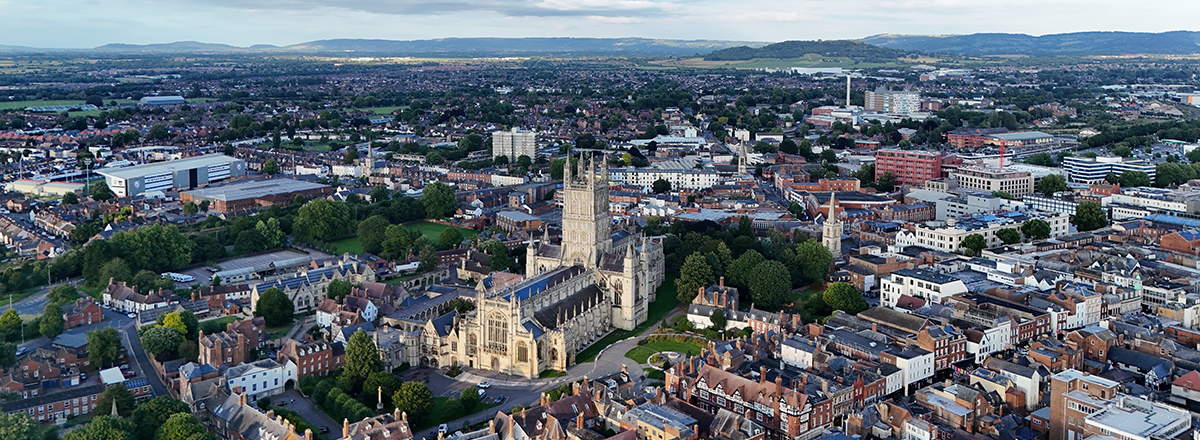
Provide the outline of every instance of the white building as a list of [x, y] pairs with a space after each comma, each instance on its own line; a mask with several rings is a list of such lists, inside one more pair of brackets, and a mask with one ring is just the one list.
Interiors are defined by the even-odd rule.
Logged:
[[905, 295], [924, 299], [931, 302], [940, 303], [943, 298], [959, 294], [967, 293], [968, 289], [962, 280], [937, 272], [920, 269], [902, 269], [882, 278], [881, 291], [881, 304], [886, 307], [895, 308], [901, 296]]
[[719, 176], [717, 172], [713, 171], [690, 169], [685, 170], [671, 169], [672, 170], [647, 168], [641, 169], [628, 168], [621, 170], [610, 171], [610, 177], [617, 177], [624, 176], [623, 183], [648, 188], [652, 187], [653, 183], [660, 179], [670, 182], [672, 190], [683, 189], [689, 189], [698, 190], [712, 187], [718, 184]]
[[1102, 157], [1090, 158], [1079, 156], [1071, 156], [1063, 159], [1063, 167], [1070, 181], [1080, 183], [1093, 184], [1102, 182], [1109, 173], [1119, 175], [1126, 171], [1137, 171], [1146, 173], [1152, 182], [1156, 175], [1156, 166], [1152, 163], [1142, 159], [1129, 159], [1121, 157]]
[[781, 346], [781, 357], [784, 362], [790, 365], [806, 370], [813, 366], [813, 357], [820, 350], [816, 345], [804, 339], [794, 337], [784, 340]]
[[246, 392], [250, 400], [257, 400], [263, 397], [275, 395], [282, 393], [288, 381], [293, 381], [293, 387], [297, 378], [297, 367], [290, 359], [284, 364], [280, 364], [274, 360], [266, 359], [250, 363], [245, 363], [232, 367], [224, 373], [228, 388], [241, 387]]
[[903, 378], [906, 394], [911, 386], [923, 380], [933, 376], [935, 356], [933, 352], [915, 346], [911, 346], [903, 350], [897, 350], [887, 351], [882, 354], [882, 360], [893, 364], [902, 371]]
[[1175, 439], [1191, 428], [1191, 417], [1188, 411], [1184, 409], [1127, 395], [1120, 394], [1100, 409], [1088, 415], [1085, 420], [1088, 431], [1123, 440]]
[[967, 336], [966, 351], [975, 357], [975, 362], [981, 364], [988, 358], [990, 354], [1002, 351], [1011, 347], [1011, 321], [1005, 321], [999, 325], [983, 330], [972, 329], [964, 332]]
[[339, 165], [341, 164], [331, 166], [331, 174], [338, 176], [346, 176], [356, 178], [360, 177], [362, 174], [362, 170], [360, 166], [356, 165]]
[[536, 133], [532, 131], [525, 131], [514, 126], [510, 131], [497, 131], [492, 134], [493, 145], [492, 154], [493, 159], [500, 156], [506, 156], [510, 162], [515, 162], [519, 157], [523, 155], [532, 159], [537, 157], [537, 146]]
[[952, 217], [943, 222], [927, 222], [916, 226], [915, 230], [897, 232], [895, 245], [902, 246], [914, 245], [933, 248], [949, 252], [962, 250], [961, 242], [969, 235], [978, 234], [984, 237], [988, 247], [995, 247], [1004, 243], [996, 234], [998, 230], [1007, 228], [1018, 229], [1025, 220], [1038, 219], [1046, 221], [1050, 227], [1050, 237], [1055, 238], [1068, 235], [1070, 228], [1070, 216], [1065, 213], [1044, 213], [1040, 216], [1033, 216], [1023, 213], [1014, 212], [991, 215], [980, 215], [962, 220]]

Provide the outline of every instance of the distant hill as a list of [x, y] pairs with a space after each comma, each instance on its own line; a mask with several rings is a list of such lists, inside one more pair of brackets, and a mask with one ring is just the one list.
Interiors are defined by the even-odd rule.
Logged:
[[447, 38], [443, 39], [398, 41], [394, 40], [342, 39], [316, 41], [283, 47], [279, 50], [305, 52], [359, 52], [401, 55], [464, 55], [481, 56], [498, 55], [503, 56], [553, 54], [608, 54], [631, 55], [689, 55], [742, 45], [766, 45], [762, 43], [709, 40], [671, 40], [636, 38]]
[[1189, 31], [1175, 31], [1160, 33], [1108, 32], [1085, 32], [1034, 36], [1023, 34], [986, 33], [963, 35], [929, 36], [881, 34], [862, 39], [865, 43], [887, 48], [934, 53], [945, 53], [980, 56], [985, 55], [1025, 55], [1038, 56], [1061, 55], [1114, 55], [1143, 53], [1148, 54], [1187, 54], [1200, 53], [1200, 33]]
[[736, 46], [764, 46], [765, 42], [705, 40], [678, 40], [635, 38], [445, 38], [447, 39], [413, 40], [346, 39], [321, 40], [285, 46], [261, 44], [246, 47], [190, 41], [154, 44], [109, 44], [90, 49], [53, 49], [0, 45], [0, 52], [158, 53], [162, 54], [203, 52], [208, 53], [323, 53], [358, 53], [383, 56], [469, 56], [473, 57], [539, 55], [619, 55], [642, 56], [691, 56]]
[[704, 59], [710, 61], [737, 61], [768, 58], [777, 59], [800, 58], [808, 54], [816, 54], [831, 57], [839, 57], [852, 58], [859, 60], [892, 60], [909, 54], [906, 51], [876, 46], [853, 40], [828, 40], [826, 41], [788, 41], [757, 47], [742, 46], [719, 50], [706, 55]]

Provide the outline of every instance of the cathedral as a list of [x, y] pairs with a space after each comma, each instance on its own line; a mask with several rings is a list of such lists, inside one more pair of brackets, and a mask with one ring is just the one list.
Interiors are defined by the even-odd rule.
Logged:
[[608, 164], [600, 157], [598, 163], [588, 160], [580, 161], [580, 175], [573, 175], [569, 166], [564, 167], [562, 238], [558, 244], [551, 244], [547, 237], [527, 247], [526, 279], [520, 283], [498, 289], [490, 289], [490, 276], [480, 282], [476, 290], [476, 309], [462, 316], [451, 314], [428, 322], [423, 335], [422, 361], [435, 365], [460, 365], [535, 379], [544, 370], [564, 371], [575, 362], [576, 354], [615, 329], [631, 330], [647, 320], [649, 302], [654, 301], [656, 288], [664, 281], [664, 254], [661, 241], [644, 237], [639, 229], [626, 221], [615, 225], [609, 212]]

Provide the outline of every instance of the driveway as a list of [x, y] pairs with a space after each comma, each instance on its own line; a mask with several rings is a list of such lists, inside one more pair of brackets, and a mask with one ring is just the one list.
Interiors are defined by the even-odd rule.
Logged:
[[336, 422], [318, 409], [315, 405], [309, 398], [305, 397], [298, 391], [294, 389], [290, 389], [281, 394], [275, 396], [271, 396], [272, 402], [277, 405], [282, 402], [287, 402], [284, 408], [296, 412], [303, 419], [318, 429], [323, 426], [328, 428], [333, 436], [340, 436], [341, 422]]

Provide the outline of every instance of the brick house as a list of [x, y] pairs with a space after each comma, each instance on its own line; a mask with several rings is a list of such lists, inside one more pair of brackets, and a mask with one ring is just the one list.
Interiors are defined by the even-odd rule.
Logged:
[[64, 313], [63, 317], [65, 321], [65, 328], [72, 328], [84, 325], [88, 325], [102, 321], [104, 317], [102, 309], [92, 297], [85, 297], [76, 300], [74, 303], [63, 308]]
[[316, 341], [304, 342], [293, 339], [287, 339], [277, 353], [277, 359], [281, 361], [287, 359], [296, 364], [298, 377], [303, 377], [313, 375], [323, 375], [344, 365], [345, 357], [345, 350], [338, 344], [334, 344], [324, 341]]

